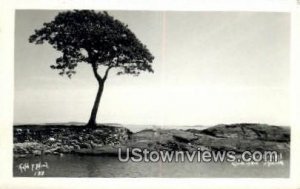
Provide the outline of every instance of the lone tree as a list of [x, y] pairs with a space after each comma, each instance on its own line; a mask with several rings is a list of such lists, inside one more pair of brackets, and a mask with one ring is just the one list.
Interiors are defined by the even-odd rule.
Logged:
[[[62, 56], [57, 58], [55, 64], [50, 66], [53, 69], [60, 70], [59, 75], [66, 75], [70, 78], [75, 73], [75, 69], [80, 62], [90, 64], [94, 75], [98, 83], [98, 90], [87, 126], [96, 126], [96, 117], [100, 100], [103, 92], [105, 82], [108, 76], [109, 72], [113, 67], [118, 69], [117, 75], [124, 74], [128, 74], [139, 75], [141, 71], [153, 72], [151, 64], [154, 58], [145, 45], [141, 43], [125, 24], [114, 18], [106, 12], [96, 12], [92, 10], [73, 10], [59, 13], [53, 21], [43, 24], [43, 27], [30, 36], [29, 43], [42, 44], [46, 41], [57, 50], [62, 52]], [[97, 68], [102, 69], [104, 74], [100, 75]]]

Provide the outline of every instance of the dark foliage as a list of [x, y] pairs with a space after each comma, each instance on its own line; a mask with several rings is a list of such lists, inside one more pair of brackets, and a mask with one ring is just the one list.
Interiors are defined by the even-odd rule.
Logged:
[[106, 66], [107, 68], [105, 76], [94, 75], [100, 79], [106, 79], [109, 69], [114, 68], [119, 68], [118, 74], [131, 74], [138, 75], [142, 71], [146, 71], [153, 72], [151, 65], [154, 58], [149, 51], [129, 29], [128, 26], [115, 19], [106, 12], [96, 12], [92, 10], [73, 10], [59, 13], [53, 21], [43, 24], [43, 27], [30, 36], [29, 42], [37, 44], [42, 44], [46, 41], [56, 49], [62, 52], [62, 56], [56, 59], [56, 64], [50, 66], [51, 68], [60, 70], [61, 75], [67, 74], [70, 78], [75, 72], [75, 68], [79, 62], [85, 62], [91, 64], [96, 72], [99, 65]]

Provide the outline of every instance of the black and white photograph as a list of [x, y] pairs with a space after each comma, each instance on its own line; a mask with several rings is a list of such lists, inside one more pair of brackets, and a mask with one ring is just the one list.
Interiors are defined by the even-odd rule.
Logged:
[[290, 142], [291, 138], [290, 105], [290, 52], [291, 14], [286, 12], [226, 11], [168, 11], [77, 9], [56, 10], [40, 9], [16, 9], [15, 13], [14, 54], [14, 85], [13, 132], [13, 177], [46, 177], [153, 178], [290, 178]]

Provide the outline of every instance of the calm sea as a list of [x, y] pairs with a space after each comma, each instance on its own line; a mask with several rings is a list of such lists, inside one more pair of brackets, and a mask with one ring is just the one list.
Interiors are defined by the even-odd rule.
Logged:
[[19, 158], [14, 158], [14, 177], [31, 177], [35, 176], [56, 177], [198, 177], [202, 178], [213, 177], [224, 178], [233, 177], [270, 178], [277, 178], [281, 177], [285, 178], [289, 177], [289, 161], [285, 161], [275, 164], [269, 165], [261, 163], [259, 164], [249, 164], [239, 165], [228, 163], [219, 163], [185, 162], [178, 163], [173, 162], [165, 163], [160, 162], [152, 163], [147, 163], [143, 162], [139, 163], [129, 161], [125, 163], [119, 161], [117, 157], [80, 155], [72, 154], [62, 155], [64, 156], [55, 155], [35, 156]]

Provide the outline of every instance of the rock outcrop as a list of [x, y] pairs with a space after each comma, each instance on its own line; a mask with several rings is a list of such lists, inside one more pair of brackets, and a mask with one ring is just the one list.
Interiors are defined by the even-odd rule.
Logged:
[[207, 147], [213, 150], [233, 150], [237, 152], [250, 151], [265, 151], [269, 150], [271, 151], [275, 150], [287, 154], [289, 153], [290, 145], [290, 127], [283, 127], [267, 125], [257, 124], [233, 124], [231, 125], [220, 125], [209, 128], [201, 131], [197, 130], [188, 130], [189, 132], [193, 132], [198, 138], [198, 140], [192, 142], [196, 145], [202, 145]]
[[104, 155], [117, 155], [118, 149], [135, 148], [154, 150], [179, 151], [208, 150], [232, 150], [238, 153], [245, 151], [253, 151], [257, 150], [262, 151], [271, 150], [275, 150], [284, 154], [289, 155], [290, 143], [290, 128], [284, 127], [256, 124], [234, 124], [230, 125], [219, 125], [202, 130], [192, 129], [185, 130], [169, 129], [147, 129], [134, 133], [127, 129], [120, 126], [116, 127], [114, 126], [100, 125], [95, 128], [90, 128], [83, 126], [50, 125], [52, 126], [30, 125], [14, 126], [14, 155], [23, 155], [30, 154], [34, 155], [51, 154], [76, 153], [81, 154]]
[[36, 155], [47, 154], [75, 153], [82, 153], [95, 150], [96, 149], [119, 146], [129, 139], [131, 132], [127, 129], [123, 127], [116, 127], [103, 125], [99, 125], [95, 128], [91, 128], [83, 126], [79, 126], [53, 125], [49, 126], [45, 125], [24, 125], [20, 126], [14, 126], [14, 153], [19, 155], [30, 154]]

